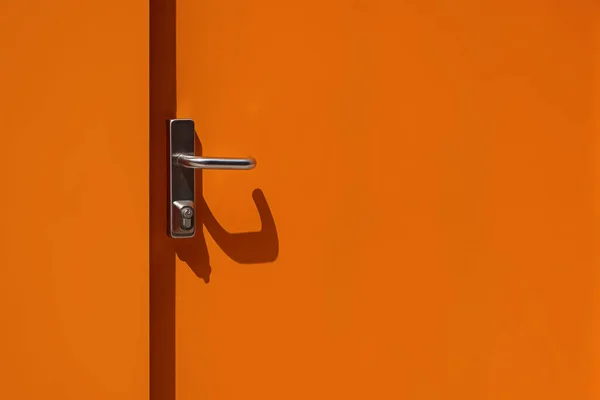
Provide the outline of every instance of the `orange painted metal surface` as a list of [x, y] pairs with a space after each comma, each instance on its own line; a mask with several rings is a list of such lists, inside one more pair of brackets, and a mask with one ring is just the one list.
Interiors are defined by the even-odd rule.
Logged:
[[563, 2], [540, 0], [494, 2], [372, 1], [177, 1], [176, 116], [194, 119], [205, 155], [256, 156], [258, 169], [247, 172], [208, 171], [200, 175], [205, 202], [198, 206], [207, 231], [191, 241], [173, 244], [179, 258], [175, 266], [172, 355], [164, 354], [177, 370], [156, 385], [170, 386], [176, 378], [177, 399], [594, 399], [595, 300], [598, 284], [594, 251], [594, 28], [596, 8], [591, 1]]
[[4, 0], [0, 6], [0, 113], [2, 121], [0, 152], [0, 180], [2, 184], [0, 234], [0, 314], [3, 318], [0, 333], [0, 399], [135, 399], [148, 399], [148, 13], [148, 3], [139, 0], [86, 2], [72, 0], [42, 1]]

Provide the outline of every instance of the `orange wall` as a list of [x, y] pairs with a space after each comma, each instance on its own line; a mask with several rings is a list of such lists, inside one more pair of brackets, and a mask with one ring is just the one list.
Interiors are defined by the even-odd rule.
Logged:
[[140, 0], [84, 2], [72, 0], [40, 1], [3, 0], [0, 6], [0, 110], [2, 122], [0, 153], [0, 180], [2, 184], [0, 233], [0, 399], [109, 399], [146, 400], [148, 396], [148, 17], [148, 3]]
[[260, 187], [274, 217], [280, 251], [275, 263], [239, 264], [240, 254], [258, 261], [268, 252], [272, 237], [265, 235], [260, 248], [242, 237], [233, 251], [228, 244], [236, 238], [210, 232], [195, 240], [196, 257], [182, 245], [176, 267], [177, 386], [179, 399], [326, 399], [575, 399], [594, 398], [597, 273], [594, 242], [595, 45], [594, 37], [597, 9], [592, 1], [562, 2], [539, 0], [493, 2], [377, 1], [182, 1], [177, 2], [177, 116], [194, 119], [205, 155], [255, 155], [259, 167], [247, 173], [209, 171], [202, 174], [203, 193], [210, 210], [202, 216], [210, 224], [212, 214], [228, 232], [259, 232], [262, 220], [250, 193]]

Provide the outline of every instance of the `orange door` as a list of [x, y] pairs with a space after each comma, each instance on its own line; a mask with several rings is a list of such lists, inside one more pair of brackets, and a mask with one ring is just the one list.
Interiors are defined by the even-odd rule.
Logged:
[[[262, 399], [590, 399], [599, 396], [594, 389], [597, 338], [595, 297], [598, 287], [594, 249], [594, 19], [598, 12], [593, 1], [366, 1], [308, 0], [300, 1], [178, 0], [163, 1], [160, 23], [163, 35], [153, 46], [167, 58], [154, 66], [175, 86], [162, 101], [163, 118], [193, 118], [204, 155], [257, 157], [258, 167], [251, 172], [197, 171], [199, 221], [205, 229], [193, 239], [159, 241], [153, 268], [164, 266], [152, 300], [165, 302], [152, 316], [165, 324], [152, 330], [162, 363], [154, 369], [153, 384], [161, 399]], [[153, 142], [159, 150], [164, 136], [155, 136]]]
[[0, 114], [2, 121], [0, 152], [0, 180], [2, 184], [0, 232], [0, 313], [2, 320], [0, 332], [0, 399], [45, 399], [57, 400], [78, 399], [148, 400], [148, 96], [148, 4], [141, 0], [107, 0], [94, 2], [71, 0], [40, 1], [2, 0], [0, 8]]

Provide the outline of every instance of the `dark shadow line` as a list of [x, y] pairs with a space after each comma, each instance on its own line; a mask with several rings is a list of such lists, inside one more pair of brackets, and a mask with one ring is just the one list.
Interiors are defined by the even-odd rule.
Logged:
[[150, 53], [149, 68], [149, 157], [150, 161], [149, 176], [150, 200], [149, 275], [150, 283], [149, 306], [150, 363], [149, 372], [150, 400], [176, 400], [175, 368], [175, 253], [173, 242], [167, 235], [167, 198], [168, 178], [166, 121], [176, 117], [176, 0], [150, 0], [149, 49]]

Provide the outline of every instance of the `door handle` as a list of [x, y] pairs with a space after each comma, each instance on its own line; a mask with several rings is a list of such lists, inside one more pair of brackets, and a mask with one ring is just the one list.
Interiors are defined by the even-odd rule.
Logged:
[[173, 160], [178, 166], [195, 169], [211, 169], [234, 170], [246, 170], [254, 168], [256, 166], [256, 162], [252, 157], [244, 158], [216, 158], [200, 157], [188, 154], [173, 154]]
[[252, 157], [242, 158], [216, 158], [195, 156], [195, 136], [194, 121], [190, 119], [174, 119], [168, 121], [169, 145], [169, 205], [168, 219], [169, 235], [174, 238], [186, 238], [193, 237], [196, 229], [195, 190], [195, 169], [247, 170], [256, 167], [256, 162]]

